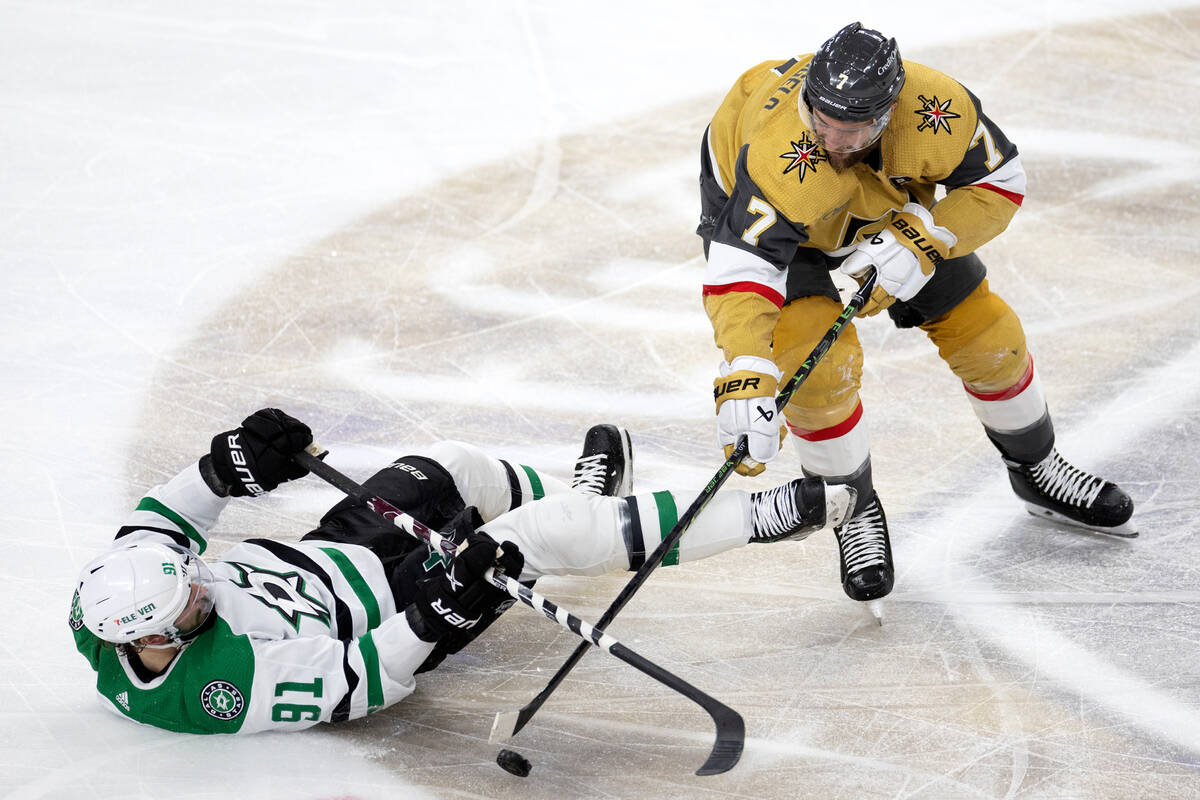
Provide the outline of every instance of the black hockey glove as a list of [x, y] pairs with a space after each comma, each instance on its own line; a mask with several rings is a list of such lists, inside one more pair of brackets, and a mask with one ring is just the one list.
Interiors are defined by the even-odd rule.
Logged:
[[475, 532], [466, 537], [467, 546], [439, 573], [417, 583], [418, 590], [414, 605], [427, 631], [417, 631], [418, 635], [427, 640], [435, 640], [474, 628], [484, 618], [509, 599], [508, 593], [486, 581], [483, 576], [488, 568], [493, 567], [514, 579], [519, 578], [525, 559], [515, 544], [506, 541], [498, 546], [494, 539], [482, 532]]
[[314, 440], [309, 427], [278, 409], [265, 408], [247, 417], [239, 428], [221, 433], [213, 438], [209, 455], [201, 459], [200, 470], [211, 489], [220, 496], [257, 496], [274, 489], [281, 483], [305, 476], [309, 471], [293, 461], [292, 456], [304, 450]]

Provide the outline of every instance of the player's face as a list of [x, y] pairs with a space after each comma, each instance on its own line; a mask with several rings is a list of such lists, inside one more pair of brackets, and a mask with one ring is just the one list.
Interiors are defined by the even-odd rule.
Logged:
[[205, 621], [212, 606], [212, 602], [209, 596], [207, 588], [201, 584], [193, 583], [191, 587], [191, 594], [188, 604], [175, 622], [175, 626], [181, 635], [189, 633]]
[[213, 604], [206, 587], [197, 583], [192, 583], [188, 604], [176, 619], [174, 626], [177, 635], [172, 636], [157, 634], [145, 636], [133, 642], [134, 646], [153, 649], [172, 648], [180, 646], [179, 636], [186, 636], [206, 620]]
[[838, 121], [815, 109], [811, 113], [815, 134], [824, 149], [829, 153], [853, 153], [869, 147], [878, 138], [890, 117], [890, 112], [875, 120], [855, 123]]

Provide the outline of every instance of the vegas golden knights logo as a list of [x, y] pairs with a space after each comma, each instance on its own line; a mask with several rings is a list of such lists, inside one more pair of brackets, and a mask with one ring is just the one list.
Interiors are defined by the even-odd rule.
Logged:
[[817, 165], [828, 160], [824, 152], [815, 141], [810, 138], [809, 133], [805, 130], [798, 141], [790, 141], [792, 151], [780, 154], [779, 158], [789, 160], [789, 164], [783, 169], [783, 175], [796, 171], [798, 179], [802, 182], [810, 170], [815, 173]]

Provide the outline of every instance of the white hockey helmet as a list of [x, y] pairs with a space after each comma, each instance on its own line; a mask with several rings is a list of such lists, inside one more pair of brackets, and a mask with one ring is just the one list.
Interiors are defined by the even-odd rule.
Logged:
[[[81, 570], [77, 590], [83, 625], [100, 639], [114, 643], [128, 643], [154, 634], [167, 636], [169, 646], [175, 646], [186, 640], [188, 633], [195, 632], [211, 612], [212, 601], [208, 586], [212, 579], [207, 565], [194, 553], [176, 545], [150, 542], [142, 542], [119, 547], [96, 558]], [[176, 625], [181, 619], [186, 617], [184, 630]]]

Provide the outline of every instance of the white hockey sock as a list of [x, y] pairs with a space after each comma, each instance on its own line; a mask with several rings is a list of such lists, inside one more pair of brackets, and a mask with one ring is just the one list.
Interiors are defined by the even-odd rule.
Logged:
[[[637, 495], [630, 500], [571, 492], [551, 496], [497, 517], [481, 529], [498, 540], [514, 541], [526, 558], [522, 581], [548, 575], [597, 575], [638, 568], [671, 530], [681, 513], [695, 497], [695, 493], [661, 492]], [[740, 490], [727, 490], [714, 497], [663, 561], [664, 566], [700, 559], [746, 544], [751, 534], [749, 494]]]
[[1034, 368], [1033, 358], [1030, 354], [1027, 369], [1023, 377], [1013, 386], [999, 392], [979, 392], [963, 384], [969, 400], [980, 422], [989, 430], [1006, 433], [1024, 430], [1038, 423], [1047, 414], [1047, 402], [1037, 373]]

